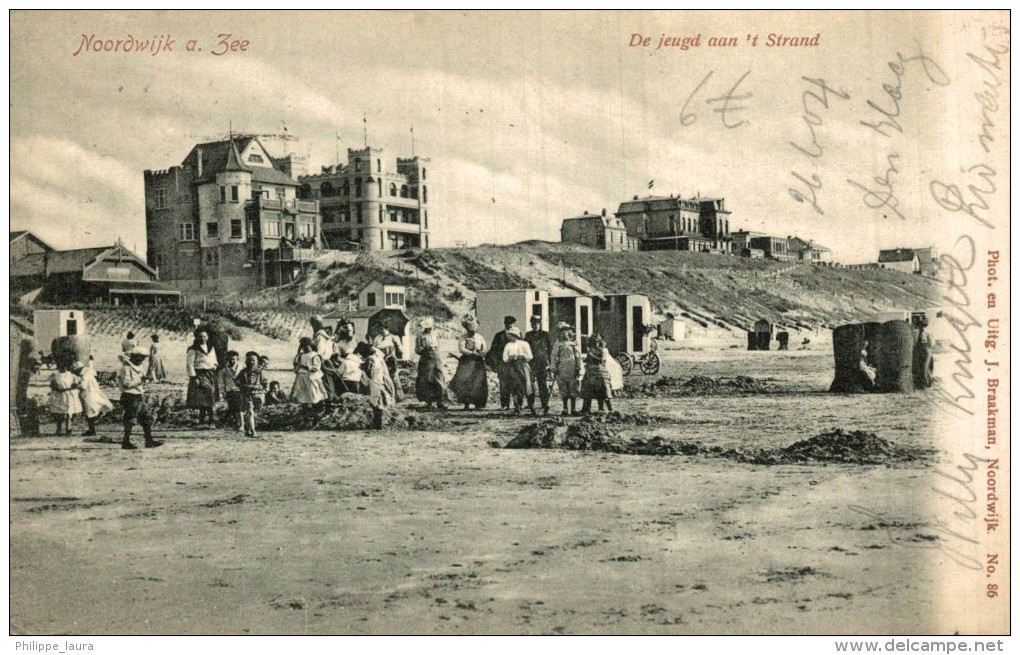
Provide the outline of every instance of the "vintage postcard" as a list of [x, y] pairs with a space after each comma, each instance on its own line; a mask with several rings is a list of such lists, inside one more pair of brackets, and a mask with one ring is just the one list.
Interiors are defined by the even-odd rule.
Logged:
[[504, 11], [13, 11], [10, 18], [10, 632], [19, 651], [90, 645], [89, 635], [826, 635], [838, 650], [998, 650], [1010, 629], [1009, 271], [1010, 15], [989, 11]]

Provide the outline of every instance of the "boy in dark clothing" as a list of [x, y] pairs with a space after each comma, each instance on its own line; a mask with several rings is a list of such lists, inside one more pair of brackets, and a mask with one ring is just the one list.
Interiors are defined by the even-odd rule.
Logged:
[[262, 370], [259, 365], [259, 355], [255, 352], [248, 352], [245, 356], [245, 367], [237, 376], [235, 381], [242, 399], [242, 414], [245, 437], [256, 437], [255, 424], [256, 415], [262, 406], [266, 389], [266, 382]]
[[144, 350], [137, 349], [126, 354], [121, 368], [118, 374], [118, 385], [122, 392], [121, 401], [124, 411], [124, 434], [122, 444], [122, 449], [138, 449], [129, 440], [136, 420], [142, 425], [146, 448], [160, 447], [164, 442], [154, 440], [151, 433], [151, 429], [153, 421], [144, 397], [144, 380], [145, 372], [140, 368], [148, 355]]

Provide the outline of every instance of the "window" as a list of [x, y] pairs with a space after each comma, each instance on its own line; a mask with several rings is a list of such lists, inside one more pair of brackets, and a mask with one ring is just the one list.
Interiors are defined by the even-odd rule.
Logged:
[[299, 236], [306, 238], [310, 238], [314, 236], [314, 224], [310, 223], [302, 223], [304, 222], [298, 224], [299, 232]]
[[400, 191], [400, 197], [405, 198], [409, 197], [408, 196], [408, 189], [407, 185], [402, 185]]
[[239, 219], [232, 219], [230, 223], [230, 229], [231, 233], [230, 238], [235, 239], [242, 238], [242, 221]]
[[237, 185], [233, 185], [230, 187], [231, 191], [231, 202], [239, 202], [239, 189]]
[[263, 225], [264, 225], [264, 232], [265, 236], [272, 237], [279, 237], [281, 233], [280, 225], [280, 221], [265, 221]]
[[221, 186], [219, 187], [220, 197], [220, 202], [227, 202], [226, 188], [225, 186]]
[[218, 250], [214, 248], [206, 251], [205, 254], [205, 262], [207, 265], [214, 266], [218, 264]]
[[422, 189], [422, 199], [423, 203], [428, 203], [428, 198], [427, 187], [423, 186]]
[[424, 228], [428, 230], [428, 211], [427, 208], [424, 212]]
[[259, 222], [257, 219], [249, 218], [247, 221], [247, 233], [250, 237], [254, 237], [258, 235], [259, 231]]
[[362, 182], [360, 178], [355, 180], [355, 197], [361, 197], [362, 193]]
[[168, 189], [156, 189], [154, 192], [154, 201], [155, 209], [163, 209], [169, 207], [168, 196]]
[[389, 195], [395, 197], [397, 196], [397, 188], [395, 184], [391, 182], [389, 186]]
[[422, 170], [422, 179], [423, 181], [426, 180], [426, 175], [427, 171], [424, 167]]
[[212, 238], [218, 238], [219, 234], [219, 226], [217, 222], [210, 222], [206, 224], [207, 230], [207, 237]]
[[286, 195], [286, 191], [285, 187], [276, 187], [275, 194], [277, 199], [281, 201], [285, 199]]
[[380, 223], [384, 222], [384, 210], [382, 206], [380, 205], [378, 212], [378, 218]]
[[378, 189], [378, 195], [381, 197], [383, 194], [382, 182], [381, 178], [377, 180]]
[[357, 213], [357, 223], [362, 223], [363, 221], [362, 209], [362, 205], [358, 204], [356, 209]]
[[350, 219], [349, 214], [348, 214], [346, 209], [341, 209], [339, 213], [339, 221], [344, 222], [348, 222]]
[[398, 222], [398, 218], [397, 213], [394, 209], [389, 212], [389, 218], [390, 222]]
[[376, 307], [376, 293], [366, 293], [366, 305], [369, 307]]
[[263, 159], [261, 155], [255, 154], [251, 154], [248, 158], [249, 163], [250, 162], [257, 163], [263, 163]]
[[381, 159], [377, 159], [377, 172], [381, 172]]
[[180, 223], [179, 226], [179, 236], [181, 241], [190, 241], [195, 239], [194, 226], [192, 223]]
[[345, 196], [349, 196], [350, 194], [350, 185], [349, 181], [345, 181], [343, 185], [343, 195]]
[[360, 173], [361, 169], [361, 162], [360, 158], [356, 158], [355, 161], [355, 171]]

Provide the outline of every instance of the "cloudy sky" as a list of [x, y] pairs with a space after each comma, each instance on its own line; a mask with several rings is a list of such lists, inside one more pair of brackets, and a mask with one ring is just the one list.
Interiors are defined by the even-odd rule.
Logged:
[[[651, 193], [725, 197], [734, 228], [803, 236], [831, 247], [840, 261], [874, 261], [879, 247], [946, 244], [951, 223], [972, 220], [938, 206], [931, 191], [932, 182], [964, 183], [961, 170], [979, 161], [980, 108], [971, 101], [986, 74], [968, 57], [1009, 20], [1001, 14], [879, 13], [474, 13], [468, 12], [258, 13], [234, 12], [69, 13], [15, 12], [11, 20], [11, 229], [30, 229], [59, 248], [101, 245], [119, 236], [142, 252], [145, 244], [142, 171], [178, 165], [195, 143], [235, 132], [297, 135], [314, 171], [335, 161], [337, 147], [361, 147], [366, 114], [369, 142], [392, 157], [409, 155], [413, 124], [417, 153], [430, 158], [433, 244], [508, 242], [531, 238], [558, 240], [560, 220], [584, 211], [615, 210], [621, 200]], [[91, 35], [93, 44], [170, 35], [173, 52], [77, 51]], [[994, 154], [1006, 152], [1008, 112], [993, 112]], [[818, 37], [818, 45], [769, 47], [768, 36]], [[248, 43], [247, 50], [216, 55], [220, 33]], [[659, 46], [660, 37], [696, 37], [696, 47]], [[712, 37], [734, 37], [737, 46], [709, 45]], [[996, 170], [1003, 187], [1008, 171]]]

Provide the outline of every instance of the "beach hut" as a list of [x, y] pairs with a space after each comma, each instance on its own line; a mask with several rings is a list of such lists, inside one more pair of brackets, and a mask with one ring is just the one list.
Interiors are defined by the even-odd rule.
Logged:
[[378, 326], [385, 323], [392, 334], [398, 336], [401, 340], [403, 359], [408, 360], [414, 352], [414, 343], [409, 324], [409, 319], [401, 309], [381, 307], [372, 307], [362, 309], [343, 311], [335, 311], [322, 318], [328, 323], [333, 323], [342, 318], [351, 321], [354, 325], [357, 339], [366, 339], [368, 335], [373, 335]]
[[593, 307], [595, 300], [589, 296], [576, 295], [554, 296], [549, 298], [549, 324], [552, 331], [556, 330], [559, 323], [564, 322], [572, 326], [576, 336], [576, 343], [580, 347], [584, 339], [592, 335], [594, 327], [593, 316]]
[[593, 304], [594, 326], [594, 333], [602, 336], [605, 340], [608, 348], [612, 354], [625, 353], [632, 355], [642, 355], [649, 350], [651, 340], [646, 327], [652, 320], [651, 303], [648, 296], [641, 294], [614, 294], [595, 299]]
[[548, 331], [550, 327], [549, 308], [549, 295], [547, 291], [536, 289], [511, 289], [507, 290], [476, 290], [475, 314], [479, 325], [479, 330], [488, 343], [497, 332], [504, 330], [504, 316], [514, 316], [516, 323], [523, 333], [530, 329], [530, 318], [537, 315], [542, 318], [541, 328]]

